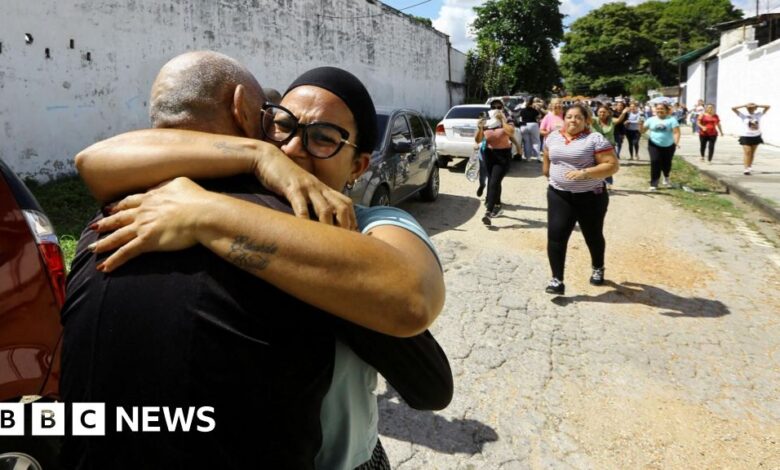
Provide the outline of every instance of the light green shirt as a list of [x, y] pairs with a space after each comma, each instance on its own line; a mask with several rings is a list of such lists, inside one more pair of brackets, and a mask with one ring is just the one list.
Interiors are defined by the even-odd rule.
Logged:
[[598, 117], [593, 117], [591, 128], [595, 131], [601, 134], [614, 146], [616, 142], [615, 143], [614, 130], [614, 120], [610, 115], [608, 124], [602, 125]]
[[[320, 416], [322, 433], [322, 445], [315, 459], [315, 469], [320, 470], [352, 470], [370, 459], [378, 439], [378, 413], [377, 400], [374, 393], [377, 383], [377, 371], [355, 354], [349, 346], [337, 340], [335, 349], [334, 370], [330, 387], [322, 403]], [[362, 233], [366, 233], [375, 227], [383, 225], [394, 225], [408, 230], [422, 239], [436, 255], [435, 248], [425, 231], [413, 217], [404, 211], [393, 207], [371, 207], [355, 206], [358, 225]]]

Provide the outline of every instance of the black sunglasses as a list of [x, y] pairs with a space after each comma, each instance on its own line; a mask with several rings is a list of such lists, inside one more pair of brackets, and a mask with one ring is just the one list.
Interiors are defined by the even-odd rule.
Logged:
[[290, 111], [284, 107], [267, 102], [262, 107], [262, 133], [268, 140], [279, 143], [285, 143], [292, 139], [300, 129], [302, 133], [302, 143], [307, 152], [316, 158], [323, 159], [331, 158], [341, 150], [344, 144], [357, 148], [355, 144], [348, 140], [349, 132], [343, 128], [334, 124], [325, 122], [316, 122], [305, 124], [301, 124], [296, 116]]

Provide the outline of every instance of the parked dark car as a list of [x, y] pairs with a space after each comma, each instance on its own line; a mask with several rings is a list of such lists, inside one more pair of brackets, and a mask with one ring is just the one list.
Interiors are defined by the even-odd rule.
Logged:
[[[59, 340], [61, 336], [60, 311], [65, 295], [65, 267], [59, 244], [52, 225], [29, 190], [1, 159], [0, 162], [0, 402], [13, 403], [56, 400], [58, 396], [59, 378]], [[0, 438], [0, 468], [34, 470], [56, 468], [57, 438], [31, 437], [28, 430], [27, 436], [15, 437], [4, 436]], [[29, 424], [29, 405], [25, 412]]]
[[439, 195], [439, 171], [436, 164], [437, 158], [434, 136], [428, 123], [419, 112], [408, 109], [397, 109], [377, 108], [378, 142], [371, 156], [371, 161], [368, 169], [356, 182], [349, 194], [355, 203], [368, 206], [385, 205], [394, 205], [416, 194], [426, 201], [434, 201]]

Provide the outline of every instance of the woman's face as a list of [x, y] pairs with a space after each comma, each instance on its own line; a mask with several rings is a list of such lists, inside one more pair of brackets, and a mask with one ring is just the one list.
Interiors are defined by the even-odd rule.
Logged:
[[616, 105], [616, 111], [621, 112], [625, 109], [625, 104], [622, 102], [618, 102]]
[[638, 108], [636, 103], [631, 103], [630, 106], [630, 112], [635, 113], [638, 111]]
[[713, 104], [712, 106], [711, 104], [706, 106], [705, 111], [708, 114], [713, 114], [715, 113], [715, 109]]
[[655, 114], [659, 119], [663, 119], [667, 117], [668, 111], [667, 107], [663, 105], [660, 104], [655, 106]]
[[609, 116], [610, 116], [610, 112], [605, 108], [601, 107], [603, 108], [599, 108], [598, 112], [598, 116], [599, 118], [602, 122], [606, 122], [607, 121]]
[[576, 107], [571, 107], [566, 113], [564, 117], [565, 126], [566, 132], [570, 135], [575, 135], [585, 130], [586, 125], [585, 118], [580, 109]]
[[[364, 153], [356, 158], [357, 148], [346, 144], [332, 157], [325, 159], [315, 158], [304, 147], [300, 128], [288, 142], [277, 145], [285, 154], [301, 167], [335, 190], [341, 191], [347, 183], [357, 178], [368, 167], [369, 153]], [[292, 112], [301, 125], [316, 122], [321, 122], [333, 124], [346, 130], [350, 133], [346, 140], [353, 143], [357, 142], [357, 127], [351, 111], [341, 99], [329, 91], [315, 86], [300, 86], [289, 92], [282, 100], [280, 105]]]
[[551, 109], [554, 114], [559, 115], [563, 115], [563, 104], [560, 102], [553, 102], [551, 105]]

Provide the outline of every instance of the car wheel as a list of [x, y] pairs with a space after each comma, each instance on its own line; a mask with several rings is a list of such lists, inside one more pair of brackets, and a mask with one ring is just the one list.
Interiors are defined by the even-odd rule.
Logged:
[[445, 168], [447, 167], [451, 157], [439, 155], [437, 157], [437, 166], [440, 168]]
[[439, 168], [434, 165], [431, 172], [426, 186], [421, 190], [420, 194], [423, 201], [431, 202], [436, 200], [438, 196], [439, 192], [440, 183], [439, 172]]
[[55, 438], [36, 436], [34, 437], [28, 436], [4, 439], [5, 442], [0, 446], [0, 468], [32, 470], [41, 470], [58, 469], [59, 440]]
[[376, 190], [372, 197], [371, 202], [371, 206], [390, 206], [391, 204], [390, 195], [387, 186], [381, 184]]

